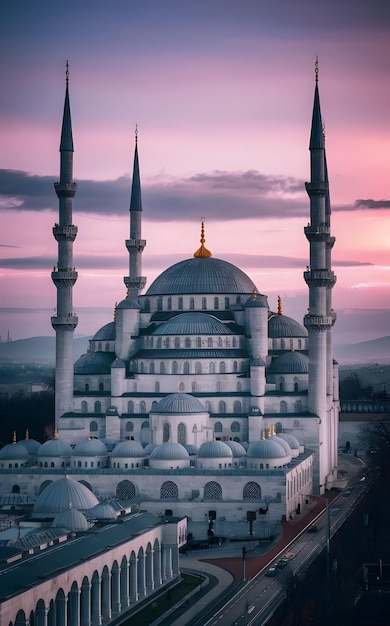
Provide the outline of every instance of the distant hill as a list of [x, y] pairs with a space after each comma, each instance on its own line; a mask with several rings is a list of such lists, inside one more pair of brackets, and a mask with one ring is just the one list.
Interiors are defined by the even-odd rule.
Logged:
[[[55, 337], [41, 336], [43, 337], [35, 337], [8, 342], [0, 343], [0, 363], [8, 363], [12, 362], [27, 363], [35, 363], [53, 365], [55, 364]], [[78, 359], [81, 354], [85, 353], [89, 346], [89, 341], [90, 337], [76, 337], [73, 344], [74, 350], [74, 360]]]
[[355, 364], [378, 363], [390, 363], [390, 336], [386, 336], [379, 338], [362, 342], [342, 345], [335, 343], [333, 349], [335, 358], [341, 364]]

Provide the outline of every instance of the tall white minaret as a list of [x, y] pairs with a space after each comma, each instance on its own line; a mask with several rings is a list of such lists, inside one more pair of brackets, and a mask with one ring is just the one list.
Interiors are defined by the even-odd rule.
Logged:
[[331, 333], [335, 318], [332, 307], [331, 294], [336, 278], [331, 268], [331, 250], [336, 239], [330, 235], [330, 211], [329, 188], [325, 148], [324, 131], [321, 114], [318, 86], [318, 60], [316, 60], [316, 78], [310, 143], [311, 179], [305, 186], [310, 199], [310, 222], [304, 230], [310, 245], [310, 265], [304, 273], [304, 278], [309, 288], [309, 308], [303, 322], [309, 333], [309, 375], [308, 410], [319, 418], [319, 435], [317, 461], [314, 470], [314, 488], [321, 493], [325, 490], [327, 478], [335, 468], [334, 447], [335, 436], [332, 432], [334, 425], [330, 414], [333, 402], [332, 375]]
[[59, 221], [53, 228], [53, 234], [58, 244], [58, 261], [51, 274], [52, 279], [57, 289], [57, 300], [56, 315], [51, 318], [51, 322], [56, 334], [56, 362], [55, 385], [55, 426], [58, 427], [58, 419], [65, 413], [73, 410], [73, 340], [74, 332], [79, 320], [73, 311], [72, 300], [72, 291], [77, 278], [77, 273], [73, 266], [73, 243], [77, 234], [77, 227], [72, 224], [72, 202], [78, 185], [73, 181], [73, 143], [69, 96], [69, 67], [67, 61], [66, 68], [66, 87], [60, 148], [60, 180], [54, 185], [59, 201]]
[[129, 298], [136, 298], [144, 287], [146, 283], [146, 277], [141, 276], [142, 270], [142, 253], [146, 244], [146, 240], [141, 239], [142, 206], [140, 177], [138, 155], [138, 131], [136, 127], [135, 136], [135, 146], [130, 206], [130, 239], [126, 240], [126, 247], [129, 253], [129, 275], [124, 277], [124, 282], [127, 288]]

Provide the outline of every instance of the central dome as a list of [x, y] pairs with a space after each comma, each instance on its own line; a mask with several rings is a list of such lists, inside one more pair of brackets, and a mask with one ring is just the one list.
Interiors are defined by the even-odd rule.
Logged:
[[146, 292], [145, 296], [187, 294], [251, 294], [257, 288], [252, 281], [242, 270], [230, 263], [216, 258], [192, 258], [180, 262], [170, 267], [157, 277]]

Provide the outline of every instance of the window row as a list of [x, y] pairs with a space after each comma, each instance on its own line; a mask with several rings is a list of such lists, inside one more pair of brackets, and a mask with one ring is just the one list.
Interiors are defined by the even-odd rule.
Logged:
[[[232, 299], [228, 296], [220, 297], [202, 297], [196, 309], [195, 297], [184, 298], [180, 295], [177, 299], [170, 296], [165, 297], [167, 298], [158, 297], [157, 302], [157, 310], [161, 311], [165, 309], [169, 311], [174, 310], [201, 310], [229, 310], [231, 304], [241, 304], [241, 296]], [[148, 313], [151, 309], [151, 302], [149, 298], [146, 298], [143, 303], [143, 310]]]
[[188, 337], [182, 338], [177, 336], [173, 338], [167, 336], [165, 337], [158, 337], [148, 336], [144, 338], [144, 347], [148, 349], [154, 348], [159, 349], [163, 348], [168, 349], [172, 348], [179, 349], [183, 348], [188, 349], [195, 348], [200, 349], [211, 348], [236, 348], [244, 345], [245, 341], [243, 337], [230, 336], [214, 338], [212, 337], [205, 338], [199, 337], [194, 338]]
[[[215, 374], [217, 369], [219, 374], [228, 373], [226, 364], [223, 360], [218, 364], [212, 362], [208, 363], [208, 367], [204, 364], [198, 361], [192, 366], [191, 362], [186, 361], [182, 364], [175, 361], [171, 363], [162, 360], [160, 363], [150, 362], [149, 365], [143, 361], [138, 362], [138, 372], [141, 374], [147, 373], [152, 374], [171, 374], [176, 375], [181, 374], [185, 375], [194, 374], [199, 375], [203, 373], [206, 374]], [[232, 373], [238, 373], [238, 361], [233, 361], [232, 366]]]
[[[116, 497], [125, 501], [130, 501], [137, 498], [138, 491], [134, 483], [128, 480], [123, 480], [117, 485], [116, 492]], [[242, 499], [248, 501], [262, 501], [262, 493], [261, 486], [253, 480], [244, 485], [242, 492], [236, 499]], [[208, 481], [203, 488], [203, 501], [223, 501], [223, 491], [221, 485], [215, 481]], [[179, 490], [177, 484], [173, 481], [166, 481], [161, 484], [159, 492], [160, 500], [171, 501], [179, 501]], [[231, 496], [230, 491], [228, 496]]]
[[301, 413], [302, 411], [302, 404], [301, 400], [298, 400], [293, 403], [292, 410], [288, 410], [289, 408], [286, 401], [281, 401], [280, 404], [280, 413], [289, 413], [287, 412]]

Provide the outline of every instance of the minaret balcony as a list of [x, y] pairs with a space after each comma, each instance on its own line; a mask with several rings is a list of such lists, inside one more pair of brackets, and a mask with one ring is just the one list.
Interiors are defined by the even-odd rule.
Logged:
[[146, 245], [146, 240], [136, 239], [129, 239], [125, 241], [125, 243], [126, 247], [129, 252], [135, 252], [133, 251], [139, 252], [143, 252], [144, 249]]
[[135, 277], [127, 276], [125, 277], [124, 278], [124, 282], [128, 290], [129, 289], [138, 289], [140, 290], [144, 288], [148, 279], [145, 277], [139, 276], [141, 277]]
[[77, 235], [78, 227], [74, 225], [66, 226], [60, 226], [59, 224], [55, 224], [53, 228], [53, 235], [57, 241], [74, 241]]
[[330, 225], [316, 226], [309, 225], [304, 228], [304, 232], [308, 241], [313, 242], [327, 242], [329, 238], [330, 234]]
[[77, 183], [74, 182], [70, 183], [61, 182], [57, 182], [53, 184], [58, 198], [64, 197], [62, 198], [72, 198], [75, 196], [77, 189]]
[[51, 277], [56, 287], [60, 288], [73, 287], [73, 286], [77, 280], [78, 276], [77, 270], [62, 270], [61, 271], [57, 270], [52, 271]]
[[330, 249], [332, 249], [336, 240], [337, 239], [333, 236], [331, 237], [329, 237], [326, 241], [326, 247]]
[[329, 315], [312, 315], [310, 313], [304, 316], [304, 325], [308, 330], [325, 331], [330, 330], [333, 326], [335, 322], [335, 317], [333, 314]]
[[305, 185], [306, 190], [309, 197], [319, 196], [323, 196], [327, 193], [329, 186], [327, 182], [325, 181], [320, 181], [318, 182], [306, 182]]
[[51, 323], [54, 330], [61, 330], [72, 331], [77, 327], [78, 323], [78, 318], [74, 313], [63, 316], [59, 316], [61, 315], [51, 317]]
[[333, 287], [337, 279], [333, 271], [325, 269], [309, 269], [303, 273], [304, 279], [309, 287], [325, 287], [329, 288]]

